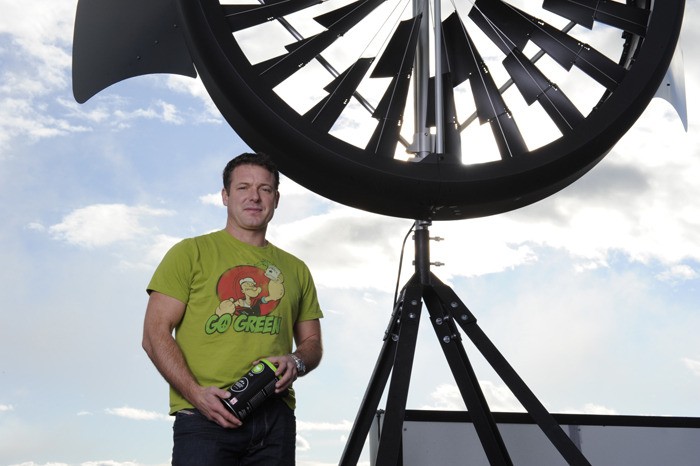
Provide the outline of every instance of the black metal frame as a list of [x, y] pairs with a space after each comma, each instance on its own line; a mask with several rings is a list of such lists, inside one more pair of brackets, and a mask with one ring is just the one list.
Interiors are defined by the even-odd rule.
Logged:
[[[267, 73], [268, 61], [253, 65], [232, 32], [273, 19], [287, 25], [286, 14], [319, 3], [305, 0], [290, 2], [260, 0], [260, 5], [222, 5], [220, 0], [80, 0], [77, 10], [73, 56], [74, 95], [80, 103], [120, 79], [152, 73], [172, 73], [194, 76], [196, 70], [222, 115], [248, 146], [271, 155], [285, 175], [320, 195], [349, 206], [389, 216], [437, 221], [482, 217], [510, 211], [544, 199], [571, 184], [598, 163], [634, 123], [655, 94], [671, 61], [682, 23], [685, 0], [606, 2], [578, 2], [567, 0], [545, 0], [542, 7], [587, 29], [596, 21], [620, 28], [623, 50], [618, 65], [568, 35], [569, 26], [561, 31], [523, 12], [517, 13], [503, 0], [478, 0], [465, 19], [484, 29], [496, 46], [518, 41], [516, 49], [503, 48], [509, 73], [517, 88], [519, 83], [529, 104], [538, 101], [556, 124], [567, 128], [558, 139], [528, 152], [519, 139], [514, 118], [500, 95], [509, 85], [498, 88], [481, 65], [482, 59], [471, 48], [467, 34], [454, 15], [443, 22], [444, 47], [436, 49], [454, 69], [444, 69], [439, 80], [431, 77], [423, 84], [433, 87], [439, 98], [430, 97], [435, 108], [420, 134], [441, 120], [445, 141], [444, 151], [437, 147], [417, 163], [394, 159], [391, 148], [402, 139], [397, 118], [408, 96], [411, 56], [417, 55], [413, 33], [419, 13], [392, 34], [391, 48], [375, 59], [381, 80], [390, 75], [392, 84], [377, 105], [377, 119], [392, 124], [382, 125], [375, 144], [361, 148], [334, 136], [327, 128], [333, 119], [327, 114], [300, 114], [274, 90], [276, 83], [312, 60], [330, 66], [321, 53], [370, 9], [383, 0], [358, 1], [350, 15], [345, 1], [329, 14], [314, 17], [326, 30], [309, 38], [296, 37], [283, 56], [275, 57], [274, 72]], [[531, 40], [567, 69], [575, 64], [593, 79], [608, 86], [603, 101], [584, 119], [563, 98], [563, 91], [555, 86], [522, 56], [524, 43]], [[453, 88], [468, 77], [481, 110], [460, 124], [460, 131], [476, 118], [494, 128], [503, 159], [480, 163], [461, 163], [457, 128], [445, 121], [455, 121]], [[337, 119], [337, 111], [356, 94], [361, 73], [369, 72], [367, 57], [359, 57], [348, 78], [332, 79], [333, 99], [317, 101]], [[496, 30], [514, 30], [514, 39], [503, 40]]]
[[377, 466], [397, 466], [400, 460], [402, 429], [423, 300], [426, 304], [434, 330], [468, 410], [485, 453], [491, 465], [508, 466], [513, 465], [464, 348], [458, 326], [464, 332], [516, 397], [553, 445], [570, 465], [590, 466], [589, 462], [477, 324], [477, 319], [451, 288], [440, 281], [430, 270], [429, 245], [429, 221], [417, 221], [415, 233], [415, 273], [404, 287], [395, 305], [379, 356], [340, 462], [341, 466], [356, 465], [390, 375], [391, 379], [376, 460]]

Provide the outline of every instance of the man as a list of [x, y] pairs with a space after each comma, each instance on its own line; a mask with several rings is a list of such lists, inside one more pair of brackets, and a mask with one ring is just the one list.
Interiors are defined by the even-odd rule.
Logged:
[[[295, 461], [296, 428], [294, 415], [295, 399], [291, 386], [296, 378], [312, 370], [319, 364], [322, 354], [320, 319], [322, 315], [311, 275], [303, 262], [268, 242], [265, 232], [279, 202], [279, 172], [267, 155], [246, 153], [230, 161], [223, 172], [222, 200], [228, 211], [225, 230], [184, 240], [170, 249], [157, 269], [148, 287], [149, 297], [144, 323], [143, 348], [170, 386], [170, 413], [175, 415], [173, 465], [293, 465]], [[263, 357], [277, 366], [275, 395], [242, 422], [224, 407], [221, 399], [230, 396], [226, 390]], [[253, 314], [241, 304], [251, 300], [240, 285], [254, 283], [256, 294], [265, 298], [256, 302], [256, 310]]]

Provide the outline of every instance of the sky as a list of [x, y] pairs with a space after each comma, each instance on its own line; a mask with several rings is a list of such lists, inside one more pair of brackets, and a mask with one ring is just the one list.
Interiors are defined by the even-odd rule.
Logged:
[[[79, 106], [71, 93], [71, 42], [76, 0], [0, 0], [0, 284], [0, 465], [155, 466], [169, 464], [172, 441], [166, 385], [140, 347], [148, 279], [166, 250], [179, 239], [223, 228], [226, 214], [219, 197], [221, 169], [232, 156], [249, 149], [223, 120], [199, 80], [176, 76], [145, 76], [118, 83]], [[573, 185], [534, 205], [492, 217], [432, 224], [431, 234], [445, 239], [431, 245], [432, 259], [446, 264], [432, 271], [452, 287], [479, 320], [479, 324], [550, 412], [700, 417], [700, 134], [697, 113], [700, 41], [698, 0], [688, 0], [681, 38], [688, 106], [688, 131], [668, 103], [655, 98], [640, 119], [598, 166]], [[337, 465], [377, 356], [390, 315], [403, 239], [413, 222], [343, 207], [283, 178], [280, 205], [269, 231], [270, 241], [304, 259], [313, 273], [324, 312], [325, 355], [321, 367], [297, 383], [297, 458], [299, 466]], [[465, 410], [432, 331], [425, 317], [419, 335], [407, 408], [412, 409]], [[466, 341], [465, 346], [493, 411], [522, 410], [509, 391]], [[412, 246], [409, 242], [400, 281], [410, 278]]]

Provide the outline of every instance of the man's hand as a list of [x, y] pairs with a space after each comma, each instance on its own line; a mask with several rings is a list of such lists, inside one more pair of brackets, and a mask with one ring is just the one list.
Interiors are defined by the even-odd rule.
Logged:
[[204, 387], [200, 386], [190, 370], [180, 349], [172, 335], [173, 331], [184, 315], [186, 305], [176, 299], [154, 291], [150, 295], [144, 320], [143, 347], [146, 352], [156, 367], [170, 385], [181, 394], [206, 417], [224, 427], [231, 428], [240, 427], [242, 423], [222, 405], [221, 399], [229, 396], [228, 391], [213, 387]]
[[240, 420], [224, 407], [221, 400], [230, 396], [230, 392], [211, 386], [209, 387], [200, 387], [200, 389], [191, 395], [190, 402], [208, 419], [216, 423], [225, 428], [238, 428], [243, 424]]
[[[281, 393], [290, 388], [293, 382], [297, 379], [298, 375], [295, 361], [294, 361], [290, 355], [285, 355], [281, 356], [270, 356], [265, 358], [277, 367], [276, 373], [275, 373], [278, 379], [275, 386], [275, 393], [277, 394]], [[252, 364], [256, 364], [260, 361], [256, 361]]]
[[[305, 374], [298, 374], [296, 363], [292, 356], [288, 354], [281, 356], [268, 356], [267, 359], [277, 367], [276, 373], [278, 380], [276, 384], [275, 393], [279, 394], [288, 389], [299, 376], [307, 374], [312, 370], [317, 367], [321, 360], [323, 351], [322, 346], [320, 323], [318, 319], [295, 323], [294, 334], [296, 345], [295, 353], [304, 363], [306, 369]], [[259, 361], [254, 362], [256, 365]]]

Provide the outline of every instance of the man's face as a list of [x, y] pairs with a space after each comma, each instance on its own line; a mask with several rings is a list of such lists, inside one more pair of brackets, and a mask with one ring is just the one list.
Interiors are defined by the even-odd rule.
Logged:
[[260, 166], [245, 164], [237, 167], [233, 170], [228, 193], [222, 189], [223, 204], [227, 206], [228, 220], [228, 225], [239, 231], [265, 231], [267, 225], [273, 216], [279, 200], [279, 194], [274, 187], [275, 180], [274, 175], [265, 168]]

